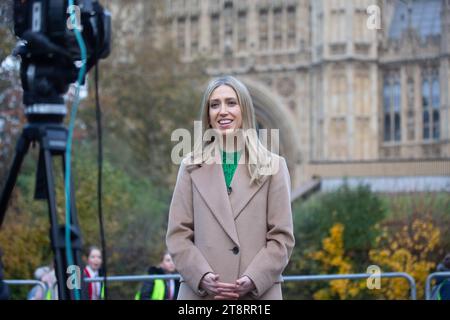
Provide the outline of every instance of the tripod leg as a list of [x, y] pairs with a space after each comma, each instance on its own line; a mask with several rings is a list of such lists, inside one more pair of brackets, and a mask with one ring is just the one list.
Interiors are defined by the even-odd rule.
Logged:
[[[81, 247], [81, 238], [77, 220], [73, 183], [71, 183], [71, 193], [70, 204], [71, 218], [69, 222], [71, 243], [70, 252], [74, 261], [69, 261], [66, 248], [66, 234], [65, 225], [58, 225], [56, 206], [55, 187], [53, 172], [52, 156], [61, 155], [64, 163], [65, 151], [65, 147], [67, 136], [67, 130], [62, 127], [50, 126], [42, 129], [41, 142], [41, 152], [43, 152], [43, 158], [41, 172], [45, 172], [45, 180], [46, 191], [49, 209], [51, 228], [51, 236], [52, 248], [54, 252], [58, 284], [59, 299], [66, 300], [74, 299], [76, 291], [71, 289], [78, 289], [73, 287], [72, 276], [70, 274], [70, 282], [66, 272], [73, 272], [73, 265], [81, 267], [81, 258], [80, 253]], [[81, 268], [79, 268], [79, 282], [83, 283], [83, 279], [81, 275]]]
[[1, 198], [0, 203], [0, 228], [2, 224], [4, 219], [4, 218], [13, 189], [25, 155], [27, 152], [31, 141], [27, 138], [25, 133], [22, 133], [17, 143], [16, 147], [16, 151], [12, 165], [10, 170], [8, 176]]
[[66, 275], [67, 263], [64, 255], [65, 251], [64, 250], [65, 246], [63, 237], [61, 238], [58, 226], [56, 203], [56, 198], [53, 173], [52, 156], [50, 151], [44, 147], [41, 147], [41, 150], [44, 154], [44, 162], [46, 178], [47, 197], [49, 209], [50, 227], [50, 233], [52, 248], [54, 252], [55, 264], [55, 268], [58, 284], [58, 296], [60, 300], [68, 300], [69, 298], [66, 282]]

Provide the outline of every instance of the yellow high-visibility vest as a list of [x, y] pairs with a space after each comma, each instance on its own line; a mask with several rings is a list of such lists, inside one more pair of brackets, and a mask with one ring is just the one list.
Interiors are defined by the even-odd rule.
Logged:
[[[165, 294], [165, 285], [164, 280], [160, 279], [155, 279], [154, 281], [153, 292], [152, 290], [151, 300], [164, 300]], [[141, 300], [141, 292], [139, 291], [135, 296], [135, 300]]]

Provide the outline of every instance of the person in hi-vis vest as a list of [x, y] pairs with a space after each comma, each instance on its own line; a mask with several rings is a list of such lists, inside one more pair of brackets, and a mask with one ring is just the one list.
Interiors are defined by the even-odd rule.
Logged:
[[[172, 300], [176, 299], [178, 293], [179, 283], [178, 279], [154, 279], [156, 280], [145, 281], [140, 291], [135, 295], [135, 300]], [[167, 251], [163, 253], [162, 258], [158, 266], [153, 266], [149, 268], [148, 273], [150, 275], [156, 275], [173, 274], [175, 271], [175, 266], [173, 262], [172, 258]]]

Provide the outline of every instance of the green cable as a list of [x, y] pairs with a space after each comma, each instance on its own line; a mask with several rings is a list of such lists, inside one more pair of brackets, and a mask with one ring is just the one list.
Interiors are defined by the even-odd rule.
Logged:
[[[76, 115], [79, 103], [80, 86], [84, 78], [86, 71], [86, 63], [87, 57], [85, 44], [79, 29], [78, 21], [77, 21], [74, 9], [73, 0], [69, 0], [69, 6], [71, 23], [74, 27], [74, 31], [79, 48], [80, 46], [81, 60], [82, 64], [78, 74], [77, 84], [76, 88], [74, 101], [72, 107], [68, 133], [68, 138], [66, 151], [65, 176], [65, 193], [66, 197], [65, 201], [66, 213], [65, 220], [66, 218], [65, 231], [66, 256], [69, 266], [74, 264], [71, 248], [71, 239], [70, 235], [71, 215], [70, 209], [71, 199], [70, 189], [71, 175], [71, 154], [73, 133]], [[80, 300], [80, 294], [79, 289], [75, 288], [74, 295], [76, 300]]]

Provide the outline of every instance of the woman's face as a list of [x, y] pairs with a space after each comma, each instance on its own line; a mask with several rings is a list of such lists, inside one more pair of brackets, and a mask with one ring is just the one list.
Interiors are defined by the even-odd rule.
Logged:
[[225, 85], [221, 85], [214, 90], [211, 95], [209, 101], [209, 120], [211, 127], [219, 131], [221, 135], [226, 135], [232, 133], [237, 129], [242, 128], [242, 114], [240, 104], [239, 106], [237, 96], [234, 90], [229, 86]]
[[95, 271], [99, 270], [101, 266], [102, 262], [102, 258], [101, 253], [99, 250], [95, 249], [92, 249], [88, 257], [88, 263], [91, 268]]

